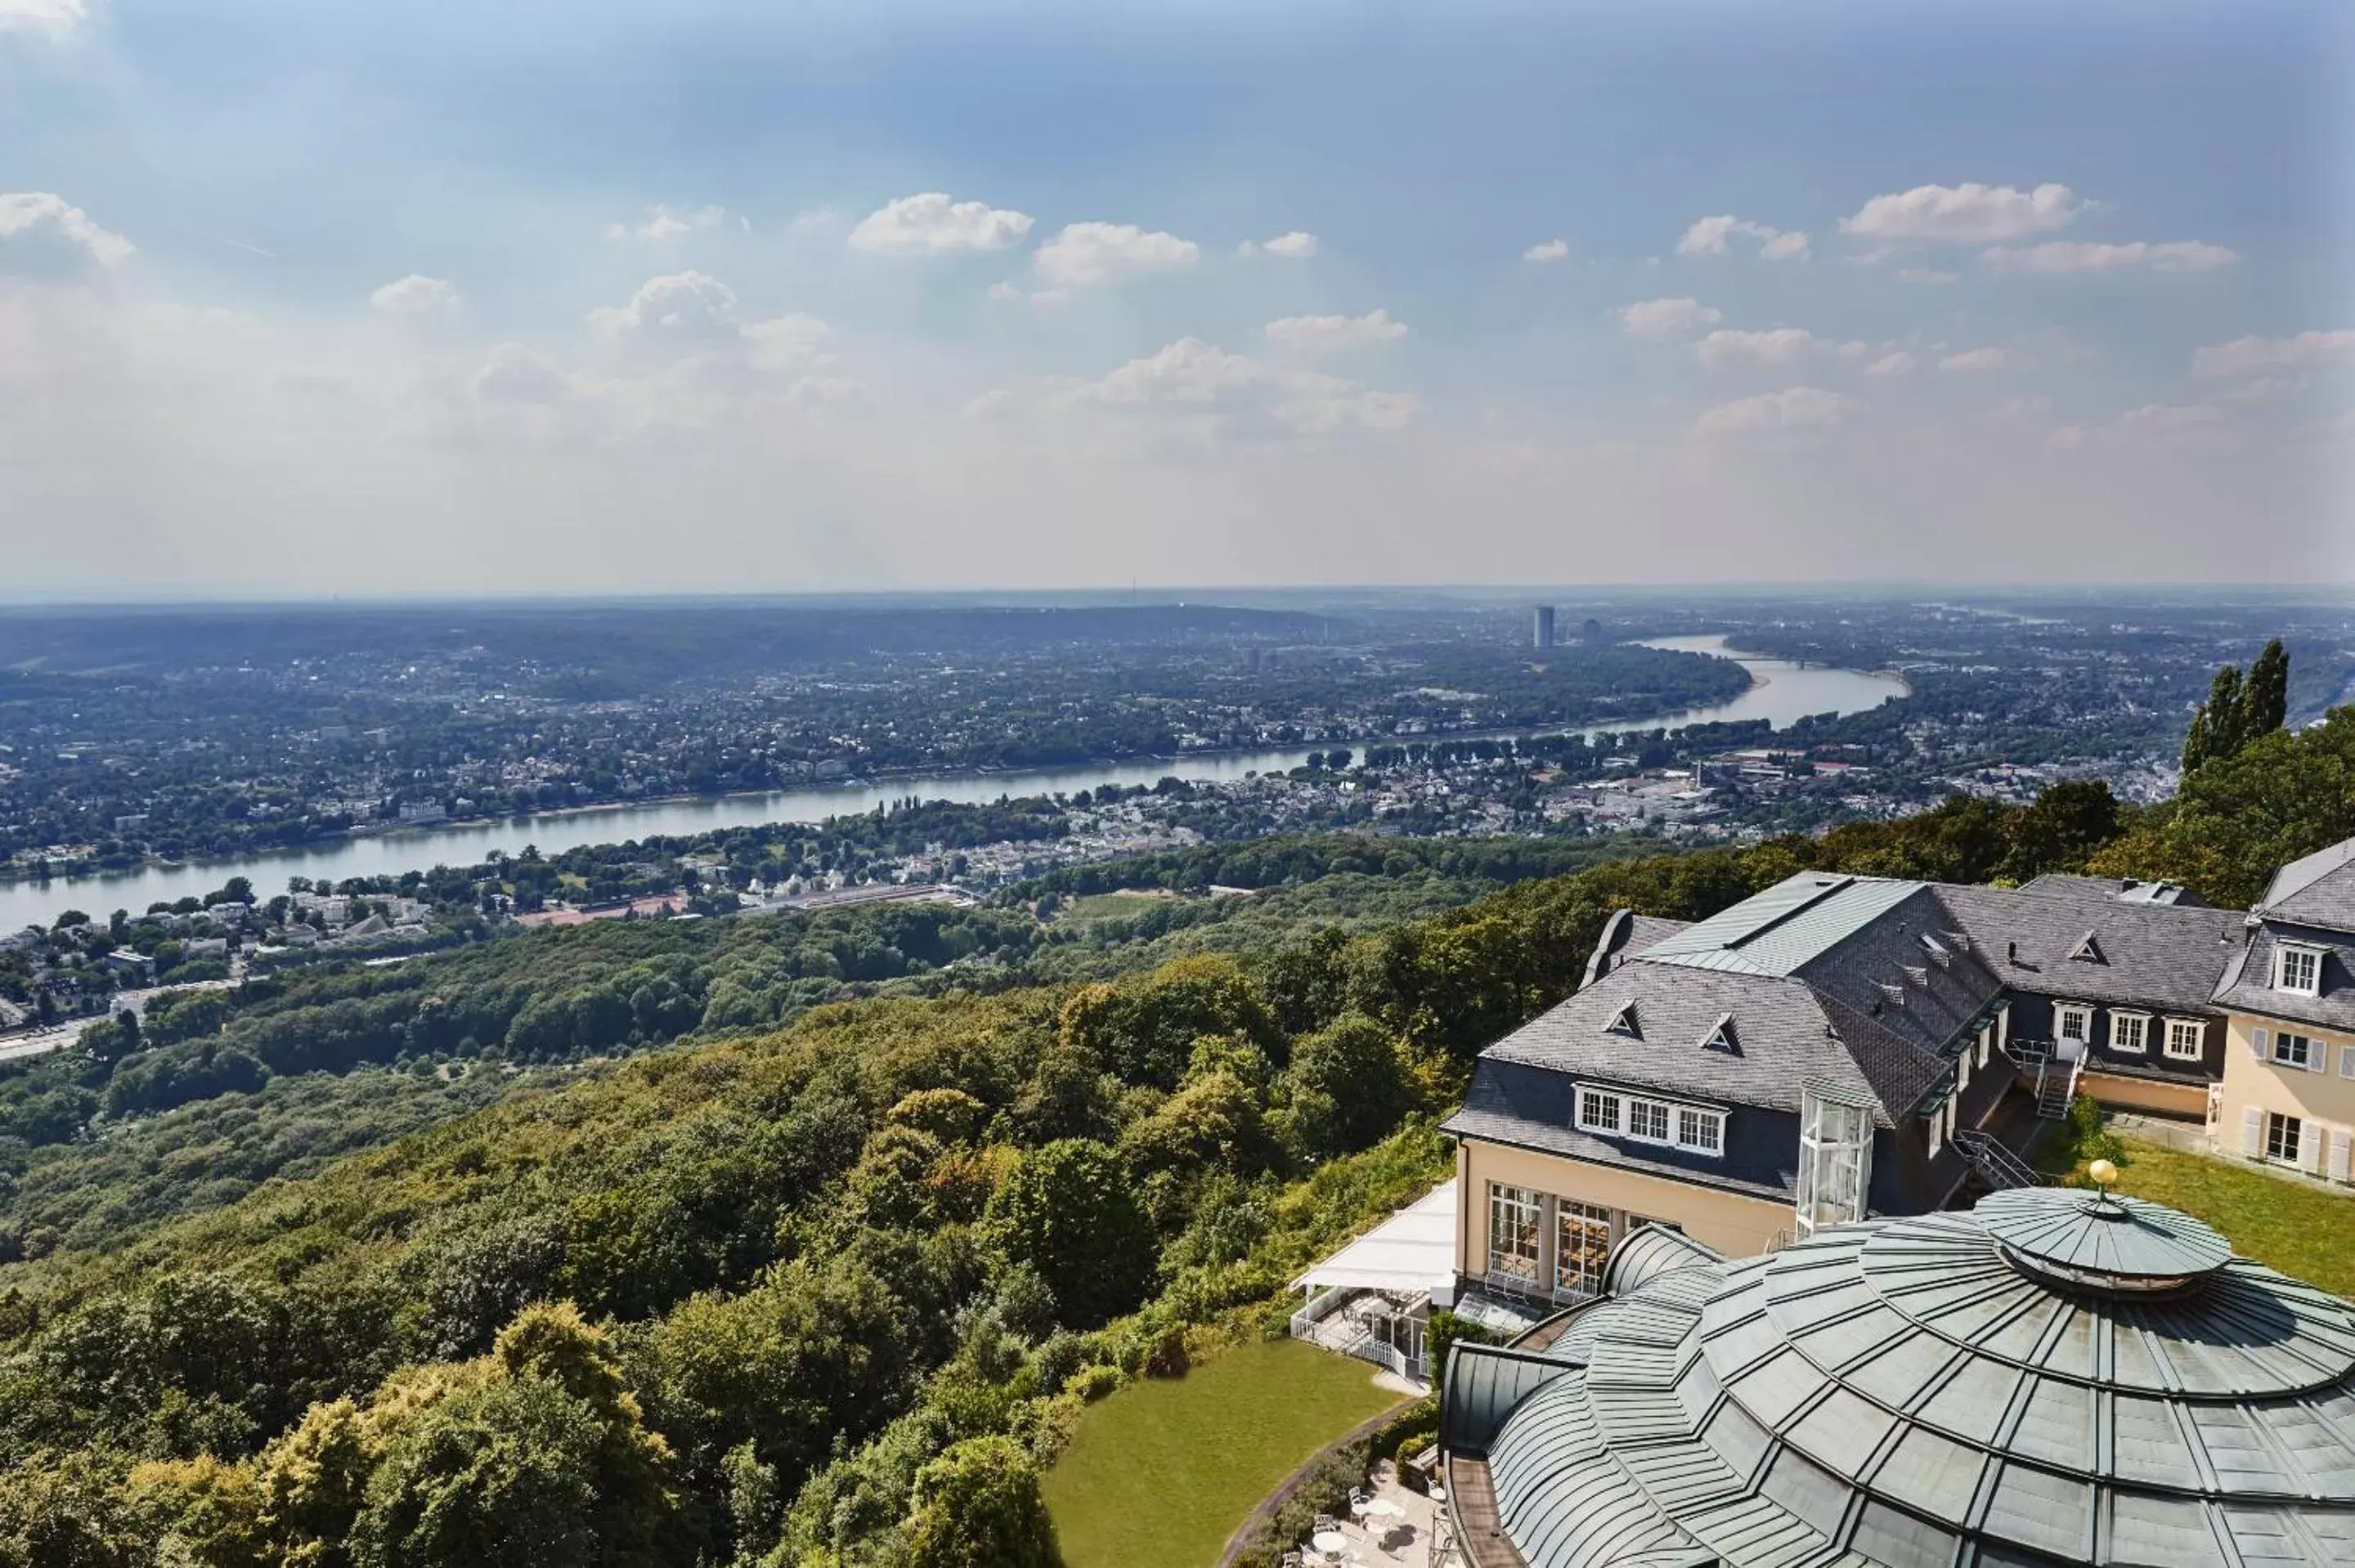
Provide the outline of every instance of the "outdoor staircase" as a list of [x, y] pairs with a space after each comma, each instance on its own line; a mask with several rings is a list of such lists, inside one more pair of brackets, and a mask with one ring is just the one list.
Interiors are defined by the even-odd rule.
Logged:
[[2031, 1169], [2021, 1158], [1992, 1136], [1979, 1130], [1965, 1129], [1956, 1131], [1953, 1141], [1962, 1150], [1972, 1167], [1992, 1192], [2045, 1184], [2045, 1180]]
[[2060, 1058], [2051, 1042], [2016, 1038], [2007, 1044], [2006, 1053], [2023, 1074], [2033, 1075], [2032, 1091], [2039, 1117], [2050, 1120], [2064, 1119], [2074, 1096], [2086, 1054], [2081, 1046], [2074, 1057]]

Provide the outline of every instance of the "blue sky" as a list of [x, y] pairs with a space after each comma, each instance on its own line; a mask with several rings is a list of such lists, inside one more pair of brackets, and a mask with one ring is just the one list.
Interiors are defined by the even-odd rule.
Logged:
[[27, 591], [804, 588], [1214, 582], [1839, 578], [2307, 580], [2355, 574], [2349, 482], [2350, 34], [2339, 8], [2292, 5], [1430, 6], [229, 5], [214, 0], [0, 0], [0, 538]]

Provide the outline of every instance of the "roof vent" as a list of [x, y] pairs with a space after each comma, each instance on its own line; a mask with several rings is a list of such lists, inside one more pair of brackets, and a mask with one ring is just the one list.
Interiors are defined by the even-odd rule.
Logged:
[[1905, 993], [1902, 986], [1883, 982], [1879, 984], [1879, 989], [1887, 1001], [1891, 1005], [1902, 1008], [1905, 1005]]
[[1953, 930], [1948, 930], [1941, 933], [1946, 943], [1954, 949], [1965, 953], [1974, 951], [1972, 940], [1967, 933]]
[[1925, 967], [1911, 966], [1901, 966], [1908, 979], [1916, 986], [1927, 989], [1929, 982], [1929, 971]]
[[1720, 1016], [1702, 1042], [1703, 1048], [1739, 1054], [1740, 1049], [1732, 1014], [1729, 1012]]
[[2106, 965], [2107, 959], [2094, 933], [2088, 931], [2070, 955], [2073, 960]]
[[1629, 1002], [1617, 1012], [1607, 1026], [1607, 1032], [1628, 1038], [1640, 1040], [1642, 1035], [1636, 1006], [1633, 1002]]

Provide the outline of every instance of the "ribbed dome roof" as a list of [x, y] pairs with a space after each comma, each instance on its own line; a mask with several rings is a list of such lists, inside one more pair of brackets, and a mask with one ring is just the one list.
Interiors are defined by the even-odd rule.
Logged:
[[2197, 1219], [2154, 1202], [2077, 1189], [2032, 1187], [1998, 1192], [1983, 1200], [1974, 1213], [1985, 1229], [2016, 1258], [2081, 1284], [2130, 1290], [2186, 1281], [2221, 1268], [2232, 1256], [2230, 1245], [2219, 1233]]
[[[1840, 1227], [1764, 1258], [1674, 1267], [1587, 1311], [1550, 1352], [1565, 1369], [1519, 1402], [1488, 1446], [1490, 1469], [1505, 1529], [1530, 1567], [1715, 1563], [1749, 1568], [1838, 1561], [1896, 1565], [2355, 1563], [2355, 1307], [2224, 1251], [2204, 1225], [2151, 1204], [2133, 1204], [2125, 1219], [2086, 1217], [2080, 1198], [2058, 1192], [1985, 1203], [1977, 1211]], [[2129, 1280], [2189, 1280], [2164, 1295], [2094, 1288], [2050, 1276], [2051, 1266]]]

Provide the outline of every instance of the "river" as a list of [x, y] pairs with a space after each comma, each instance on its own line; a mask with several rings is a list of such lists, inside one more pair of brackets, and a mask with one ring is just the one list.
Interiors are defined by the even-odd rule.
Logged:
[[[117, 906], [141, 912], [154, 903], [205, 894], [234, 875], [245, 875], [265, 897], [282, 889], [290, 875], [337, 881], [447, 864], [472, 865], [494, 850], [514, 853], [532, 843], [547, 855], [581, 845], [658, 836], [688, 836], [717, 829], [783, 821], [815, 822], [911, 796], [967, 803], [1079, 790], [1104, 783], [1149, 784], [1166, 776], [1214, 781], [1296, 767], [1317, 747], [1183, 755], [1178, 758], [993, 773], [901, 777], [761, 793], [617, 804], [329, 840], [308, 847], [209, 862], [148, 866], [129, 872], [0, 885], [0, 932], [51, 922], [63, 910], [77, 907], [101, 918]], [[1908, 691], [1898, 677], [1732, 654], [1720, 635], [1653, 639], [1646, 646], [1739, 658], [1754, 678], [1748, 692], [1726, 704], [1642, 718], [1619, 719], [1573, 731], [1587, 734], [1765, 719], [1781, 728], [1807, 715], [1865, 710]], [[1550, 728], [1529, 733], [1563, 734], [1573, 730]]]

